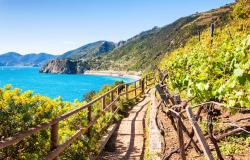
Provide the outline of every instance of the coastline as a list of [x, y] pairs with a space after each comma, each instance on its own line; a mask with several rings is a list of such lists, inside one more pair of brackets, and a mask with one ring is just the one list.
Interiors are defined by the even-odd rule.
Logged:
[[120, 77], [133, 79], [136, 80], [140, 79], [141, 77], [140, 78], [140, 74], [139, 72], [131, 71], [121, 71], [105, 70], [100, 71], [94, 70], [89, 70], [87, 71], [86, 71], [82, 74], [89, 75], [105, 76], [107, 76]]

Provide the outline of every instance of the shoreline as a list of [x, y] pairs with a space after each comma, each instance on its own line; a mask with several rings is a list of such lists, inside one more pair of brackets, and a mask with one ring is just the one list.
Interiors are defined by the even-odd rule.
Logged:
[[132, 79], [137, 80], [141, 78], [139, 75], [140, 75], [139, 72], [130, 71], [126, 72], [128, 71], [113, 71], [107, 70], [103, 71], [89, 70], [87, 71], [86, 71], [82, 74], [86, 75], [90, 75], [103, 76], [108, 76], [119, 77], [128, 78]]

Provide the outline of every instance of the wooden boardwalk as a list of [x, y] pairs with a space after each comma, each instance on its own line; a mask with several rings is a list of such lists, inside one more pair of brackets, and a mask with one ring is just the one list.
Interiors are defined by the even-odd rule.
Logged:
[[104, 150], [101, 154], [99, 158], [99, 159], [106, 160], [136, 160], [143, 159], [144, 145], [144, 132], [145, 124], [144, 119], [146, 110], [149, 103], [149, 98], [147, 95], [143, 100], [133, 107], [129, 112], [129, 116], [123, 119], [119, 125], [118, 129], [117, 130], [113, 135], [106, 146]]

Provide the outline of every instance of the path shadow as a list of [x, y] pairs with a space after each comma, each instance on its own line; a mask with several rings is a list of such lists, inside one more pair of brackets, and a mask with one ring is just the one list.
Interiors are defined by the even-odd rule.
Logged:
[[[112, 157], [117, 156], [116, 158], [119, 159], [127, 160], [132, 159], [143, 159], [144, 148], [141, 149], [141, 153], [140, 150], [140, 148], [136, 148], [135, 141], [135, 137], [143, 134], [135, 134], [136, 129], [135, 127], [138, 115], [142, 112], [143, 108], [149, 103], [145, 102], [146, 103], [141, 105], [143, 106], [139, 106], [140, 108], [139, 110], [135, 112], [131, 112], [131, 110], [134, 108], [132, 107], [129, 113], [130, 114], [135, 114], [132, 120], [128, 120], [131, 121], [130, 126], [131, 130], [130, 134], [123, 134], [122, 135], [123, 136], [130, 135], [129, 145], [127, 149], [127, 145], [124, 145], [124, 143], [117, 139], [118, 135], [121, 135], [117, 133], [120, 127], [121, 122], [119, 122], [117, 129], [108, 142], [105, 147], [104, 151], [112, 154], [113, 153]], [[143, 97], [134, 107], [140, 103], [145, 100], [145, 97]], [[144, 121], [140, 120], [137, 121], [142, 122], [143, 127], [143, 131], [145, 127]], [[119, 151], [123, 151], [126, 150], [126, 152], [125, 154], [120, 152], [119, 154]], [[143, 148], [144, 146], [144, 138], [143, 140]], [[123, 155], [125, 156], [120, 156]]]

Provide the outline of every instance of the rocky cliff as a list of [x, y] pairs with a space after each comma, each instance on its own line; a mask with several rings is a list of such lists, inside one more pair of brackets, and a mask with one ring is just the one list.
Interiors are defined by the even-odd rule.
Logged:
[[67, 59], [55, 59], [57, 60], [52, 60], [50, 61], [40, 69], [40, 73], [49, 73], [62, 74], [60, 73], [67, 74], [79, 74], [83, 73], [87, 70], [89, 70], [87, 63], [80, 61], [75, 61]]

